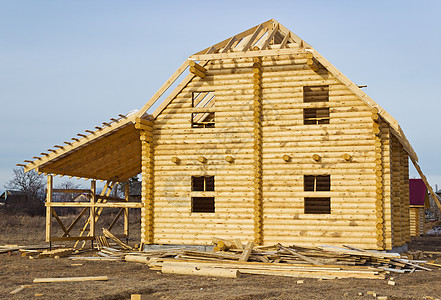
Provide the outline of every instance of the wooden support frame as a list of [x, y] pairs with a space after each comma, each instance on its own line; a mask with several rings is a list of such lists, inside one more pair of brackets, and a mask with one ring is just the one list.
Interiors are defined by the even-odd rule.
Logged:
[[[129, 202], [129, 185], [125, 183], [124, 198], [110, 196], [112, 191], [116, 191], [117, 183], [109, 181], [105, 184], [104, 188], [100, 195], [96, 195], [96, 180], [91, 180], [91, 189], [53, 189], [53, 175], [48, 175], [47, 182], [46, 213], [46, 242], [59, 241], [76, 241], [74, 247], [77, 247], [79, 241], [84, 240], [82, 247], [85, 247], [85, 242], [89, 240], [93, 241], [96, 237], [96, 223], [104, 208], [120, 208], [119, 212], [111, 223], [108, 229], [109, 231], [113, 228], [120, 217], [124, 215], [124, 234], [117, 236], [123, 238], [128, 238], [129, 234], [129, 208], [141, 208], [143, 204], [136, 202]], [[60, 218], [54, 210], [55, 207], [79, 207], [83, 208], [79, 214], [71, 224], [67, 227], [63, 224]], [[78, 193], [81, 192], [89, 195], [90, 202], [53, 202], [53, 197], [54, 193]], [[78, 236], [74, 236], [70, 233], [74, 227], [88, 211], [89, 215]], [[63, 231], [63, 235], [58, 237], [52, 236], [53, 230], [53, 225], [52, 218], [53, 216]], [[115, 200], [118, 202], [109, 202], [106, 200]]]

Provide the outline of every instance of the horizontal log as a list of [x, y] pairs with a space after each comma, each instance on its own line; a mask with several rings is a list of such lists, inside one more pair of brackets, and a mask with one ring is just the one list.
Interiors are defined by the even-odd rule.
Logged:
[[85, 193], [90, 194], [92, 193], [90, 189], [53, 189], [52, 192], [55, 193]]
[[102, 207], [123, 208], [140, 208], [143, 206], [142, 203], [130, 202], [122, 202], [102, 203], [80, 202], [52, 202], [50, 203], [46, 203], [46, 206], [55, 207]]

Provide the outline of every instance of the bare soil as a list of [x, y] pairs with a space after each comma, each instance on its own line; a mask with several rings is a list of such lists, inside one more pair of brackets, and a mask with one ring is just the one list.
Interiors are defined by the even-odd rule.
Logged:
[[[303, 284], [296, 283], [300, 278], [270, 276], [244, 275], [240, 278], [234, 279], [161, 274], [160, 272], [149, 270], [146, 265], [128, 262], [94, 261], [74, 261], [66, 258], [56, 259], [32, 259], [21, 257], [17, 254], [0, 254], [0, 299], [7, 299], [130, 299], [131, 294], [139, 294], [148, 295], [148, 299], [297, 299], [374, 299], [371, 295], [367, 295], [367, 291], [373, 291], [378, 296], [388, 296], [388, 299], [425, 299], [425, 297], [441, 298], [441, 270], [434, 267], [432, 272], [425, 271], [408, 274], [392, 274], [388, 277], [394, 277], [395, 286], [388, 285], [388, 280], [349, 279], [327, 280], [305, 279]], [[24, 217], [22, 224], [13, 230], [1, 222], [0, 214], [0, 225], [5, 225], [0, 232], [0, 245], [13, 243], [23, 245], [44, 243], [44, 226], [34, 227], [41, 224], [36, 219], [31, 222]], [[61, 283], [31, 283], [35, 277], [73, 277], [75, 276], [109, 276], [109, 281], [96, 281]], [[441, 236], [424, 236], [413, 239], [409, 246], [411, 250], [441, 251]], [[8, 294], [24, 283], [32, 285], [15, 295]], [[427, 257], [428, 260], [434, 260], [441, 264], [441, 259]], [[38, 235], [31, 235], [30, 231], [38, 232]], [[31, 223], [34, 228], [26, 228]], [[36, 298], [35, 294], [43, 294]]]

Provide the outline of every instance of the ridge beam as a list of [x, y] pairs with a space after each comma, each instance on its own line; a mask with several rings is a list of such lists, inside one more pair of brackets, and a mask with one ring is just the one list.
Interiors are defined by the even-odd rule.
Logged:
[[270, 56], [289, 55], [304, 54], [305, 52], [304, 50], [296, 49], [273, 49], [271, 50], [260, 50], [244, 52], [217, 53], [210, 54], [194, 55], [189, 57], [190, 60], [211, 60], [230, 59], [241, 58]]

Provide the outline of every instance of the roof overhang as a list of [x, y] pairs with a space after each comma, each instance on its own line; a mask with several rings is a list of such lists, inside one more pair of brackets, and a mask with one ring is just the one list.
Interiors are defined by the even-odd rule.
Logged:
[[57, 146], [58, 149], [51, 152], [29, 163], [25, 167], [25, 172], [34, 169], [40, 173], [44, 173], [93, 179], [118, 181], [119, 182], [124, 182], [141, 172], [141, 145], [139, 129], [151, 129], [151, 121], [138, 119], [134, 113], [132, 115], [107, 123], [107, 125], [85, 135], [81, 135], [80, 139], [74, 138], [72, 142], [65, 142], [65, 146]]

